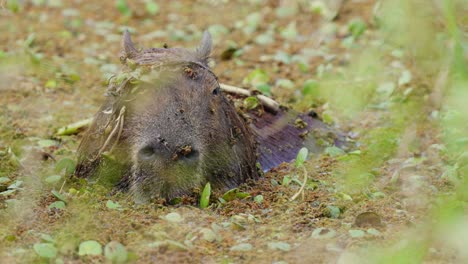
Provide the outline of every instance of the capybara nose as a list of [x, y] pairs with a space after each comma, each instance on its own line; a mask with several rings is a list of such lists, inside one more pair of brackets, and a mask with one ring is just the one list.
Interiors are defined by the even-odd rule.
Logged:
[[181, 147], [177, 147], [173, 149], [161, 144], [157, 144], [157, 146], [149, 145], [144, 146], [139, 150], [138, 155], [139, 159], [143, 161], [151, 161], [163, 158], [167, 160], [170, 159], [174, 161], [182, 162], [191, 163], [197, 162], [199, 158], [199, 152], [196, 150], [189, 144], [182, 145]]
[[149, 145], [144, 147], [139, 150], [138, 155], [139, 159], [142, 160], [148, 161], [156, 159], [158, 155], [156, 149], [152, 146]]
[[199, 158], [199, 152], [193, 148], [190, 144], [187, 144], [180, 147], [179, 146], [173, 154], [171, 159], [182, 162], [191, 163], [197, 162]]

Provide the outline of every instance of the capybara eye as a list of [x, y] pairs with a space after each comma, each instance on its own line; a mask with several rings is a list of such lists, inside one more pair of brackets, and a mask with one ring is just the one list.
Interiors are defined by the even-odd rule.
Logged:
[[143, 159], [144, 160], [152, 159], [155, 155], [155, 151], [153, 147], [149, 146], [145, 146], [147, 147], [143, 147], [138, 153], [139, 158]]
[[220, 92], [220, 87], [219, 86], [215, 88], [212, 92], [214, 95], [218, 95]]

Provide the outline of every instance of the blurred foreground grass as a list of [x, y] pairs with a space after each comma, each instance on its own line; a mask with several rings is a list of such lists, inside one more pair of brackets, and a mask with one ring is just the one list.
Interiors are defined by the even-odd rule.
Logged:
[[[264, 1], [248, 4], [241, 2], [248, 15], [238, 17], [238, 29], [231, 29], [226, 20], [210, 28], [221, 49], [229, 50], [222, 38], [241, 33], [239, 44], [255, 35], [252, 46], [243, 49], [229, 41], [235, 51], [231, 65], [217, 61], [221, 67], [236, 68], [242, 72], [241, 77], [226, 76], [271, 94], [299, 109], [317, 108], [325, 122], [339, 126], [350, 133], [357, 143], [357, 149], [347, 153], [330, 147], [325, 155], [334, 159], [331, 177], [315, 181], [318, 175], [313, 175], [307, 192], [324, 191], [332, 206], [329, 213], [337, 222], [322, 221], [318, 226], [339, 229], [343, 237], [347, 237], [351, 213], [368, 207], [359, 205], [359, 201], [368, 201], [369, 207], [375, 210], [381, 197], [399, 204], [394, 207], [382, 208], [381, 213], [396, 209], [397, 213], [412, 215], [410, 228], [391, 215], [387, 217], [389, 227], [402, 232], [378, 237], [379, 243], [343, 249], [336, 257], [343, 263], [420, 263], [434, 258], [449, 262], [448, 256], [461, 263], [468, 261], [464, 239], [468, 236], [467, 206], [468, 180], [468, 85], [467, 2], [462, 0], [420, 1], [386, 0], [373, 3], [372, 16], [331, 24], [322, 8], [323, 19], [317, 31], [338, 35], [345, 31], [337, 47], [321, 46], [318, 50], [324, 53], [325, 60], [317, 65], [312, 59], [290, 56], [287, 48], [301, 42], [296, 39], [309, 37], [294, 19], [295, 5], [320, 14], [320, 1], [295, 1], [290, 5], [259, 10]], [[41, 33], [29, 32], [24, 38], [15, 40], [17, 46], [0, 48], [0, 92], [12, 98], [4, 98], [0, 118], [1, 128], [0, 179], [2, 208], [0, 212], [0, 254], [10, 261], [47, 262], [51, 259], [64, 260], [96, 255], [119, 261], [119, 253], [131, 262], [146, 254], [151, 256], [164, 240], [166, 248], [212, 255], [219, 263], [242, 262], [234, 252], [239, 249], [251, 252], [245, 243], [230, 247], [233, 241], [260, 233], [257, 243], [273, 229], [279, 229], [293, 220], [283, 210], [287, 210], [291, 215], [307, 204], [278, 199], [278, 207], [271, 206], [272, 216], [253, 210], [245, 210], [246, 216], [227, 218], [213, 207], [202, 211], [190, 207], [181, 209], [189, 221], [184, 222], [173, 207], [136, 206], [125, 196], [108, 196], [108, 190], [81, 182], [63, 182], [73, 169], [74, 152], [78, 143], [77, 136], [55, 136], [58, 127], [89, 117], [97, 104], [79, 98], [103, 91], [83, 88], [101, 85], [104, 76], [118, 69], [108, 54], [84, 53], [71, 53], [71, 59], [48, 54], [57, 46], [46, 41]], [[119, 25], [129, 23], [136, 16], [133, 26], [137, 28], [140, 14], [125, 1], [114, 1], [111, 5], [117, 15]], [[167, 26], [167, 32], [152, 32], [186, 44], [192, 42], [200, 32], [188, 34], [183, 26], [176, 23]], [[59, 39], [73, 41], [79, 38], [79, 31], [85, 21], [77, 19], [72, 9], [64, 9], [71, 18], [66, 24], [66, 30], [59, 31]], [[34, 162], [35, 150], [33, 146], [55, 151], [56, 164]], [[276, 234], [272, 238], [285, 240], [299, 247], [306, 239], [286, 228], [285, 232]], [[95, 28], [107, 34], [107, 40], [117, 37], [121, 28], [104, 21]], [[164, 6], [153, 1], [143, 1], [145, 13], [156, 17]], [[270, 11], [281, 21], [279, 27], [262, 25], [261, 16]], [[272, 54], [249, 54], [258, 58], [271, 56], [273, 61], [251, 62], [243, 53], [250, 49]], [[21, 1], [6, 1], [9, 12], [25, 12]], [[30, 101], [32, 109], [15, 107], [15, 103], [37, 94], [42, 95]], [[194, 246], [197, 236], [216, 242], [222, 253], [216, 253], [216, 247], [202, 243]], [[251, 234], [242, 233], [245, 223], [262, 225], [262, 231], [247, 229]], [[8, 86], [24, 77], [31, 85], [26, 87]], [[62, 1], [32, 1], [38, 6], [58, 4]], [[278, 255], [289, 251], [284, 244], [273, 244], [272, 248], [280, 248]], [[295, 79], [284, 73], [292, 67], [299, 69]], [[311, 257], [309, 252], [291, 251], [290, 255]], [[39, 132], [22, 133], [21, 128], [36, 127]], [[30, 124], [18, 123], [20, 119], [38, 118]], [[250, 259], [271, 257], [253, 252]], [[14, 26], [2, 22], [2, 27], [15, 32]], [[304, 50], [317, 48], [306, 42]], [[86, 66], [77, 62], [83, 54]], [[89, 105], [82, 113], [77, 105]], [[200, 227], [205, 228], [198, 234], [191, 230]], [[343, 203], [350, 207], [344, 209], [334, 204]], [[109, 248], [118, 248], [116, 257]], [[269, 195], [264, 192], [259, 205]], [[103, 250], [101, 246], [109, 244], [120, 240]], [[61, 106], [70, 107], [63, 113]], [[285, 47], [274, 42], [284, 42]], [[258, 219], [264, 217], [265, 224]]]

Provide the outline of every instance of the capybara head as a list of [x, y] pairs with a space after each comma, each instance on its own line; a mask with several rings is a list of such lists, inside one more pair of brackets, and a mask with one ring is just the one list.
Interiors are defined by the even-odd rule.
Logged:
[[155, 197], [172, 198], [189, 193], [208, 182], [215, 188], [228, 189], [257, 176], [255, 139], [246, 122], [239, 117], [234, 106], [226, 98], [220, 88], [216, 76], [208, 66], [208, 60], [212, 45], [209, 33], [205, 32], [201, 43], [195, 51], [177, 48], [157, 48], [138, 50], [132, 42], [128, 33], [124, 34], [121, 60], [124, 65], [122, 72], [111, 80], [107, 94], [107, 99], [97, 114], [79, 149], [79, 163], [75, 174], [82, 177], [102, 177], [112, 171], [111, 179], [120, 181], [119, 186], [128, 189], [138, 202], [143, 202]]

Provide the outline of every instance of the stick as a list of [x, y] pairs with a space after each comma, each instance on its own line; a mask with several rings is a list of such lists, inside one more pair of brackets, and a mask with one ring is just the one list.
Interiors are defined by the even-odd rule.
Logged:
[[[279, 110], [280, 104], [268, 97], [263, 95], [256, 95], [257, 99], [262, 103], [262, 105], [274, 113], [278, 112]], [[226, 92], [245, 96], [252, 96], [252, 92], [246, 89], [233, 86], [221, 83], [220, 86], [221, 89]]]
[[308, 176], [306, 168], [303, 166], [302, 166], [304, 170], [304, 180], [301, 186], [299, 191], [293, 195], [290, 199], [290, 201], [294, 201], [301, 193], [303, 194], [304, 189], [308, 179]]

